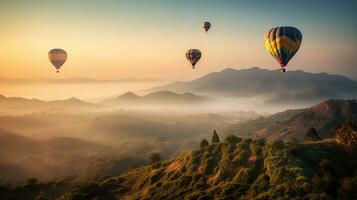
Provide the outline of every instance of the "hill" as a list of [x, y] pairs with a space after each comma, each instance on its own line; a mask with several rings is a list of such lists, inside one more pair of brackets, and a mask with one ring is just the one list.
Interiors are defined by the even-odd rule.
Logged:
[[130, 170], [120, 176], [110, 178], [103, 181], [89, 183], [76, 187], [61, 197], [62, 200], [81, 199], [149, 199], [184, 199], [191, 200], [220, 199], [224, 200], [235, 199], [347, 199], [353, 199], [354, 187], [357, 183], [354, 173], [357, 162], [355, 152], [346, 150], [335, 142], [328, 142], [305, 144], [296, 144], [280, 141], [266, 143], [263, 139], [257, 140], [246, 139], [234, 142], [216, 143], [191, 152], [185, 153], [172, 160], [156, 163], [152, 165]]
[[166, 91], [159, 91], [151, 93], [148, 94], [143, 96], [139, 96], [135, 94], [132, 92], [128, 92], [120, 96], [113, 99], [109, 99], [103, 102], [103, 103], [110, 104], [124, 105], [125, 104], [133, 104], [137, 105], [146, 104], [159, 104], [157, 105], [166, 104], [164, 105], [171, 104], [192, 104], [206, 102], [210, 99], [209, 98], [204, 96], [201, 96], [191, 93], [188, 92], [180, 94], [165, 90]]
[[45, 101], [37, 99], [30, 99], [19, 97], [6, 97], [0, 94], [0, 107], [1, 113], [5, 114], [12, 113], [10, 114], [17, 113], [19, 114], [35, 112], [50, 111], [78, 111], [84, 109], [96, 109], [100, 107], [100, 105], [86, 102], [73, 97], [68, 99], [63, 100]]
[[[148, 163], [146, 157], [129, 154], [122, 151], [120, 154], [120, 149], [80, 139], [65, 137], [59, 137], [43, 140], [30, 138], [18, 135], [18, 134], [4, 129], [0, 129], [0, 183], [16, 183], [25, 181], [27, 179], [35, 177], [41, 181], [57, 179], [66, 179], [74, 182], [81, 181], [89, 181], [96, 180], [105, 176], [109, 176], [118, 175], [132, 167], [138, 167]], [[0, 189], [0, 200], [1, 199], [1, 187]]]
[[305, 101], [314, 102], [329, 98], [357, 98], [357, 82], [345, 77], [337, 75], [332, 75], [325, 73], [310, 73], [299, 70], [297, 71], [288, 71], [283, 74], [276, 70], [268, 70], [255, 67], [254, 68], [238, 70], [230, 68], [225, 69], [219, 72], [213, 72], [194, 80], [186, 82], [177, 82], [152, 89], [153, 91], [168, 90], [175, 92], [192, 92], [198, 94], [244, 97], [255, 96], [267, 96], [268, 103], [298, 102]]
[[267, 117], [262, 117], [246, 122], [233, 125], [226, 130], [226, 134], [237, 134], [243, 137], [256, 137], [260, 138], [263, 137], [271, 140], [280, 139], [302, 139], [309, 129], [313, 127], [318, 130], [319, 136], [326, 137], [332, 134], [344, 123], [349, 121], [357, 124], [357, 100], [343, 100], [331, 99], [322, 102], [312, 107], [303, 109], [289, 110], [277, 113]]

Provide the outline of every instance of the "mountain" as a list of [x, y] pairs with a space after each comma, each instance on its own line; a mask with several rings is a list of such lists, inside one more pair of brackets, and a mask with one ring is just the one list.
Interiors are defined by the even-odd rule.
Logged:
[[124, 94], [123, 94], [116, 98], [118, 100], [125, 100], [123, 101], [128, 100], [132, 101], [130, 100], [136, 100], [140, 99], [140, 96], [139, 96], [132, 92], [128, 92]]
[[86, 199], [139, 199], [143, 200], [156, 199], [174, 199], [201, 200], [220, 199], [224, 200], [237, 199], [245, 200], [252, 199], [352, 199], [355, 194], [354, 186], [357, 182], [354, 173], [357, 162], [356, 152], [348, 150], [334, 142], [325, 142], [293, 145], [282, 141], [278, 141], [266, 143], [263, 139], [258, 140], [247, 139], [234, 142], [215, 143], [181, 155], [171, 160], [160, 162], [147, 166], [130, 170], [121, 175], [101, 181], [83, 184], [62, 195], [59, 199], [63, 200]]
[[357, 98], [357, 82], [345, 77], [338, 75], [332, 75], [325, 73], [310, 73], [299, 70], [297, 71], [288, 71], [285, 73], [280, 73], [279, 70], [270, 70], [254, 67], [254, 68], [238, 70], [230, 68], [225, 69], [219, 72], [210, 73], [200, 78], [186, 82], [177, 82], [152, 89], [153, 91], [168, 90], [181, 93], [186, 92], [192, 92], [197, 94], [244, 97], [255, 96], [268, 96], [267, 101], [271, 103], [294, 102], [323, 100], [329, 98]]
[[[80, 139], [67, 137], [58, 137], [47, 139], [34, 139], [22, 136], [17, 133], [0, 128], [0, 184], [7, 182], [11, 183], [22, 182], [29, 178], [35, 178], [39, 180], [70, 179], [73, 181], [89, 181], [96, 180], [105, 176], [111, 176], [118, 175], [130, 168], [134, 167], [138, 167], [148, 163], [146, 157], [139, 155], [134, 155], [138, 152], [129, 145], [125, 147], [128, 152], [133, 151], [130, 154], [118, 148]], [[0, 185], [0, 200], [2, 190]], [[147, 148], [141, 151], [148, 152]], [[144, 149], [143, 145], [139, 146]]]
[[312, 107], [303, 109], [289, 110], [277, 113], [267, 117], [261, 117], [247, 122], [235, 124], [226, 130], [226, 134], [237, 134], [244, 137], [262, 137], [273, 140], [278, 139], [302, 139], [309, 129], [313, 127], [318, 130], [319, 136], [326, 137], [332, 134], [344, 123], [349, 121], [353, 123], [357, 124], [357, 100], [343, 100], [331, 99], [322, 102]]
[[210, 99], [209, 98], [204, 96], [201, 96], [191, 93], [188, 92], [180, 94], [165, 90], [163, 91], [159, 91], [151, 93], [148, 94], [143, 96], [139, 96], [135, 94], [132, 92], [128, 92], [116, 98], [107, 100], [102, 103], [109, 104], [134, 104], [132, 103], [139, 104], [166, 104], [164, 105], [171, 104], [192, 104], [206, 102]]
[[77, 111], [81, 109], [95, 109], [100, 107], [100, 105], [86, 102], [73, 97], [68, 99], [63, 100], [45, 101], [37, 99], [30, 99], [19, 97], [6, 97], [0, 94], [0, 109], [1, 113], [12, 113], [16, 112], [21, 113], [35, 112], [48, 111]]

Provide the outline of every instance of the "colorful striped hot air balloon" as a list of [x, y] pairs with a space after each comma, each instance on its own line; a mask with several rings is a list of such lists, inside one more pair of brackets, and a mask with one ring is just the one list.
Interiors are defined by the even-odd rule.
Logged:
[[285, 67], [298, 50], [302, 41], [302, 35], [300, 31], [296, 28], [294, 27], [275, 27], [266, 32], [264, 37], [265, 47], [270, 54], [278, 61], [281, 66], [281, 71], [285, 73]]
[[57, 72], [58, 74], [61, 67], [65, 62], [67, 58], [67, 53], [62, 49], [51, 49], [48, 54], [49, 60], [54, 66], [56, 68]]
[[201, 56], [201, 54], [200, 50], [196, 49], [191, 49], [187, 51], [186, 54], [186, 59], [190, 61], [192, 65], [193, 69], [195, 69], [195, 67], [196, 63], [200, 60]]

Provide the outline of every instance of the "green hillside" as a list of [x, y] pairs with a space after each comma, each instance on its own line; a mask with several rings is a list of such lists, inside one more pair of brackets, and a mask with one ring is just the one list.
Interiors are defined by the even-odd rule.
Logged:
[[357, 160], [356, 153], [332, 141], [328, 142], [297, 144], [280, 141], [267, 143], [263, 140], [253, 140], [249, 139], [241, 140], [232, 138], [224, 143], [215, 143], [194, 151], [179, 156], [175, 159], [131, 170], [118, 177], [113, 177], [101, 182], [84, 184], [63, 195], [61, 199], [69, 200], [88, 199], [168, 199], [197, 199], [201, 200], [208, 199], [320, 199], [354, 199], [356, 194], [352, 188], [356, 188], [357, 180], [356, 172]]
[[226, 138], [222, 143], [215, 133], [210, 144], [204, 139], [200, 145], [200, 149], [185, 153], [171, 160], [161, 162], [157, 160], [153, 164], [129, 170], [120, 176], [105, 178], [95, 182], [76, 183], [63, 181], [54, 181], [46, 183], [38, 183], [34, 180], [30, 180], [26, 183], [15, 186], [9, 185], [0, 186], [0, 199], [50, 199], [73, 200], [103, 199], [144, 200], [172, 199], [199, 200], [217, 199], [221, 200], [240, 199], [314, 199], [318, 200], [325, 199], [356, 199], [355, 189], [357, 185], [357, 154], [354, 146], [347, 146], [337, 143], [332, 139], [316, 142], [293, 143], [279, 140], [272, 142], [267, 142], [263, 139], [256, 140], [250, 139], [242, 139], [232, 135]]

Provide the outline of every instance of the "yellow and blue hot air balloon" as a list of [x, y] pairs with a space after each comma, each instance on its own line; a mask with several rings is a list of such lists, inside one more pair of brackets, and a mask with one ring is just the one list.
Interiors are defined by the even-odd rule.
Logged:
[[278, 61], [281, 66], [281, 71], [285, 73], [285, 67], [298, 50], [302, 41], [302, 35], [300, 31], [296, 28], [294, 27], [282, 26], [284, 27], [277, 27], [273, 28], [266, 32], [264, 37], [265, 47], [270, 54]]
[[67, 58], [67, 53], [62, 49], [51, 49], [48, 54], [49, 60], [54, 66], [56, 68], [57, 72], [58, 74], [61, 67], [65, 62]]

